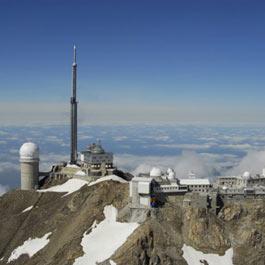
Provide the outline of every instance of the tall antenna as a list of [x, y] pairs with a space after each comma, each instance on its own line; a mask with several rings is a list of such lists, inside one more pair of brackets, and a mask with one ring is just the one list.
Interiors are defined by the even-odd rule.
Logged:
[[76, 53], [76, 47], [74, 44], [73, 52], [74, 50], [74, 55], [72, 67], [72, 88], [71, 107], [71, 152], [70, 163], [72, 164], [76, 164], [77, 160], [77, 106], [76, 93], [77, 73]]

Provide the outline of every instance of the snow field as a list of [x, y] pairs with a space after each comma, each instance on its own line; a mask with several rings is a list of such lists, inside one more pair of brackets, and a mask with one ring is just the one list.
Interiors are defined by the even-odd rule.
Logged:
[[[104, 208], [105, 219], [98, 224], [94, 223], [92, 227], [92, 231], [88, 234], [84, 233], [83, 238], [81, 243], [83, 250], [85, 254], [75, 260], [74, 265], [96, 265], [98, 261], [99, 263], [111, 257], [119, 247], [120, 247], [125, 243], [127, 239], [134, 231], [139, 225], [138, 223], [121, 223], [116, 221], [117, 214], [117, 210], [114, 206], [110, 205]], [[112, 261], [110, 261], [112, 265], [116, 264]]]
[[102, 177], [95, 181], [89, 183], [88, 186], [92, 186], [101, 182], [106, 181], [112, 180], [117, 182], [124, 183], [128, 183], [127, 181], [115, 175], [111, 175], [103, 177]]
[[49, 239], [47, 238], [53, 233], [49, 232], [42, 237], [40, 238], [36, 238], [32, 239], [30, 238], [27, 240], [20, 246], [13, 250], [8, 260], [8, 263], [19, 258], [21, 255], [26, 254], [31, 258], [34, 255], [43, 248], [49, 243]]
[[85, 185], [89, 183], [88, 182], [84, 180], [78, 179], [72, 178], [74, 179], [70, 179], [64, 183], [60, 185], [54, 186], [50, 188], [41, 190], [38, 190], [38, 192], [66, 192], [68, 193], [63, 196], [66, 196], [78, 190]]
[[228, 249], [225, 253], [225, 255], [221, 256], [217, 254], [204, 254], [203, 252], [195, 250], [195, 249], [191, 247], [184, 244], [182, 248], [183, 254], [184, 259], [187, 261], [188, 265], [198, 265], [203, 263], [199, 261], [207, 260], [205, 261], [207, 261], [209, 265], [233, 265], [232, 256], [233, 258], [233, 248]]
[[86, 181], [81, 179], [75, 178], [70, 179], [65, 182], [65, 183], [48, 188], [49, 189], [38, 190], [38, 192], [67, 192], [67, 194], [63, 195], [63, 197], [68, 195], [78, 190], [85, 185], [92, 186], [104, 181], [108, 181], [111, 180], [122, 183], [127, 183], [127, 181], [115, 175], [112, 175], [108, 176], [102, 177], [95, 181], [89, 183]]

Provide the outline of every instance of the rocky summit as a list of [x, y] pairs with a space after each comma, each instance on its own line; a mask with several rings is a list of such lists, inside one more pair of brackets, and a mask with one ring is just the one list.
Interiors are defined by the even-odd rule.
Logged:
[[[250, 199], [246, 198], [242, 200], [227, 199], [217, 216], [206, 209], [193, 206], [183, 206], [184, 195], [170, 197], [161, 208], [155, 208], [132, 212], [129, 199], [129, 183], [122, 181], [107, 180], [91, 185], [82, 185], [78, 190], [67, 193], [45, 190], [47, 192], [17, 190], [9, 192], [0, 197], [0, 264], [16, 264], [41, 265], [45, 264], [64, 265], [72, 264], [121, 265], [194, 265], [206, 264], [213, 265], [225, 264], [244, 265], [248, 264], [257, 265], [265, 265], [265, 199]], [[59, 183], [49, 183], [54, 185]]]

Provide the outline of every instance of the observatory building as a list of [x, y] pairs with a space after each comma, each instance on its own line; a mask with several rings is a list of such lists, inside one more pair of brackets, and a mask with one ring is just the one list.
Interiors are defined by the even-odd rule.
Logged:
[[105, 152], [100, 142], [96, 143], [94, 143], [89, 146], [87, 150], [81, 152], [81, 166], [84, 172], [85, 171], [89, 176], [89, 174], [95, 176], [103, 176], [112, 174], [114, 169], [113, 164], [113, 153], [109, 152]]
[[70, 158], [70, 162], [62, 162], [52, 166], [51, 172], [39, 172], [39, 149], [37, 145], [31, 142], [25, 143], [21, 146], [20, 151], [21, 175], [21, 189], [28, 190], [38, 188], [39, 180], [39, 176], [48, 177], [50, 181], [51, 179], [74, 178], [81, 178], [89, 181], [102, 176], [111, 175], [116, 168], [113, 165], [113, 154], [104, 150], [100, 142], [90, 145], [87, 150], [82, 151], [81, 154], [80, 159], [78, 158], [77, 141], [77, 100], [77, 71], [76, 52], [76, 48], [74, 45], [74, 52], [72, 68], [72, 91], [70, 100], [71, 114], [70, 120], [71, 126]]
[[21, 189], [24, 190], [28, 190], [35, 189], [38, 187], [39, 175], [39, 149], [37, 145], [31, 142], [27, 142], [22, 145], [19, 152], [20, 156], [21, 174]]

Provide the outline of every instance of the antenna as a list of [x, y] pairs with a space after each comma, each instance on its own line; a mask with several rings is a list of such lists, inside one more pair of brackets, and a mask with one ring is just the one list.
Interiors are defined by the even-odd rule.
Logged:
[[76, 46], [74, 44], [73, 50], [74, 48], [74, 53], [73, 64], [76, 64]]

